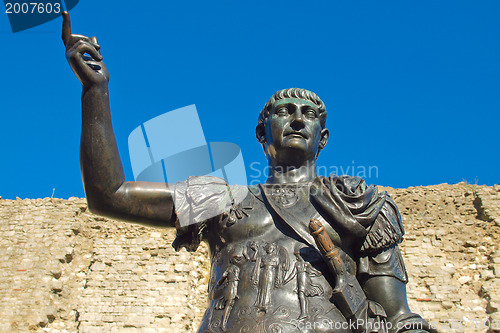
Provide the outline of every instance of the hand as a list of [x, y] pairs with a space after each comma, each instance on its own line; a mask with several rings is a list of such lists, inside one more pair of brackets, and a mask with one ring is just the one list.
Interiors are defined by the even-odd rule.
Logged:
[[250, 241], [248, 244], [249, 248], [256, 252], [257, 252], [257, 245], [255, 241]]
[[109, 81], [109, 74], [106, 67], [102, 61], [103, 57], [100, 53], [100, 46], [97, 41], [96, 37], [87, 38], [86, 36], [73, 34], [71, 32], [71, 24], [69, 14], [66, 10], [62, 14], [63, 18], [62, 37], [63, 42], [66, 48], [66, 57], [73, 71], [81, 83], [86, 89], [94, 85], [105, 84]]

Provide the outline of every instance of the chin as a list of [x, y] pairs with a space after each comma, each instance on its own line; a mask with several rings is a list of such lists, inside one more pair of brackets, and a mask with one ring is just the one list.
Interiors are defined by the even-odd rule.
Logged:
[[286, 140], [285, 141], [283, 144], [283, 149], [286, 149], [301, 150], [305, 152], [309, 150], [308, 147], [307, 143], [305, 139], [301, 139], [293, 138], [292, 139]]
[[284, 147], [285, 152], [286, 151], [292, 151], [297, 154], [308, 154], [308, 148], [303, 145], [288, 145]]

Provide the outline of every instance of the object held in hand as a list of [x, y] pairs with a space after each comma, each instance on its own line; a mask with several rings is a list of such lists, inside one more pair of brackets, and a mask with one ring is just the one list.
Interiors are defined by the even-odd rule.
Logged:
[[[363, 314], [367, 304], [367, 299], [363, 290], [355, 276], [348, 272], [339, 252], [326, 232], [325, 228], [319, 220], [311, 218], [309, 226], [310, 231], [322, 255], [324, 260], [336, 278], [336, 284], [333, 290], [333, 296], [339, 308], [344, 316], [351, 321], [356, 321], [360, 318], [363, 323]], [[363, 331], [363, 327], [357, 327], [357, 331]]]

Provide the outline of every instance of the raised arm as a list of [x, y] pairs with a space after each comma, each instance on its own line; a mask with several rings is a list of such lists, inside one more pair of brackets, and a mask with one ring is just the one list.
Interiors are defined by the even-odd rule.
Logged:
[[144, 182], [125, 182], [124, 173], [116, 142], [111, 119], [108, 88], [109, 74], [103, 62], [100, 52], [100, 46], [95, 37], [90, 38], [80, 35], [72, 34], [69, 14], [63, 11], [63, 22], [62, 37], [66, 50], [66, 57], [72, 69], [82, 85], [82, 127], [80, 157], [82, 177], [89, 209], [94, 213], [121, 220], [157, 226], [173, 226], [174, 222], [173, 195], [167, 184]]

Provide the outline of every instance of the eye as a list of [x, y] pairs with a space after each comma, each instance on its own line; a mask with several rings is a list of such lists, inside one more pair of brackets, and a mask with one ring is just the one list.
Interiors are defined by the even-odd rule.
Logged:
[[283, 106], [282, 106], [275, 110], [277, 111], [274, 113], [280, 116], [285, 116], [289, 114], [288, 109], [287, 107]]
[[308, 109], [303, 113], [306, 118], [312, 119], [316, 118], [317, 115], [316, 114], [315, 110], [311, 109]]

